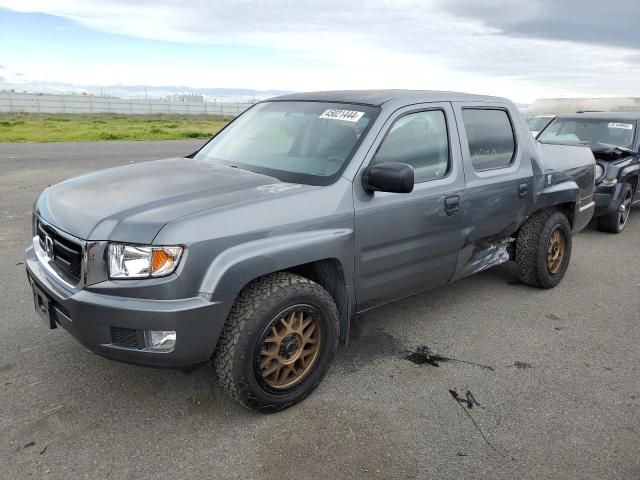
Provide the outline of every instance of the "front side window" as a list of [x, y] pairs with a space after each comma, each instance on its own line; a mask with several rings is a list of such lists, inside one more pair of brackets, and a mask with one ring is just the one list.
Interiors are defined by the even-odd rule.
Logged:
[[512, 163], [515, 151], [515, 140], [512, 125], [506, 110], [464, 108], [462, 113], [472, 165], [476, 171], [488, 170], [507, 167]]
[[399, 162], [411, 165], [415, 169], [415, 182], [420, 182], [443, 177], [448, 173], [450, 155], [447, 128], [444, 112], [439, 110], [433, 110], [408, 114], [401, 117], [393, 124], [379, 148], [375, 156], [374, 163], [387, 162]]
[[635, 135], [636, 126], [636, 122], [632, 120], [609, 119], [597, 118], [557, 118], [547, 126], [545, 130], [539, 135], [538, 140], [545, 143], [599, 143], [632, 149]]
[[327, 185], [335, 181], [347, 164], [378, 112], [376, 107], [349, 104], [299, 101], [275, 101], [258, 104], [243, 114], [217, 135], [194, 156], [196, 160], [223, 164], [276, 177], [281, 181], [317, 185]]

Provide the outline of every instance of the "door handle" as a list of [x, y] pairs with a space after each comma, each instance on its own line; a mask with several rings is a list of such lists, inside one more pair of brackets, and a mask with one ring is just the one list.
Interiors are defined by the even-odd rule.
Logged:
[[446, 214], [450, 216], [458, 214], [460, 200], [458, 195], [453, 196], [445, 197], [445, 210]]
[[520, 183], [518, 187], [518, 197], [522, 199], [527, 197], [528, 195], [528, 183]]

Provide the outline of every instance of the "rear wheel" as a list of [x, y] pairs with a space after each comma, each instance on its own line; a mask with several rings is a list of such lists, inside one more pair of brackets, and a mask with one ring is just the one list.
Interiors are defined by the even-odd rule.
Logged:
[[621, 233], [624, 229], [627, 223], [630, 213], [633, 197], [633, 190], [631, 184], [625, 183], [622, 190], [620, 202], [615, 212], [599, 217], [598, 218], [598, 228], [602, 231], [610, 233]]
[[245, 288], [236, 301], [224, 328], [214, 358], [214, 367], [221, 384], [233, 397], [246, 407], [265, 413], [282, 410], [302, 400], [312, 392], [321, 381], [329, 367], [337, 349], [339, 324], [336, 306], [330, 294], [318, 284], [298, 275], [286, 273], [276, 273], [258, 279]]
[[526, 221], [519, 231], [516, 247], [516, 259], [518, 275], [522, 283], [541, 288], [553, 288], [561, 281], [568, 267], [572, 244], [571, 228], [567, 218], [562, 212], [547, 210], [535, 214]]

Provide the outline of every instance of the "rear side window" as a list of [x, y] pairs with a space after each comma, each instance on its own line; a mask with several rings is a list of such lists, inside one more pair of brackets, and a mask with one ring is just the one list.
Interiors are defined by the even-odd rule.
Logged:
[[515, 151], [515, 141], [512, 124], [506, 111], [501, 110], [465, 108], [462, 112], [464, 125], [467, 137], [472, 165], [476, 171], [488, 170], [507, 167], [512, 163]]
[[397, 119], [388, 132], [375, 156], [374, 163], [386, 161], [407, 163], [414, 168], [416, 183], [443, 177], [447, 174], [449, 167], [449, 147], [447, 127], [444, 112], [439, 110], [432, 110], [408, 114]]

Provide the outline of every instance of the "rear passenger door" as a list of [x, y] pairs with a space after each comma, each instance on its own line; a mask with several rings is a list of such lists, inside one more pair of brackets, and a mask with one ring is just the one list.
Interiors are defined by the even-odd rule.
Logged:
[[460, 252], [454, 280], [500, 263], [496, 255], [499, 243], [517, 231], [527, 213], [532, 191], [532, 162], [527, 153], [532, 151], [532, 139], [523, 122], [519, 121], [519, 113], [506, 104], [501, 106], [462, 102], [453, 104], [458, 123], [466, 184], [462, 220], [465, 233], [464, 247]]
[[[354, 183], [356, 263], [356, 293], [359, 311], [364, 309], [446, 283], [454, 272], [459, 248], [462, 244], [461, 219], [458, 208], [462, 200], [464, 182], [459, 145], [453, 112], [449, 103], [407, 106], [392, 114], [373, 144]], [[414, 166], [415, 185], [412, 193], [367, 192], [362, 185], [362, 174], [368, 166], [385, 161], [403, 162]]]

